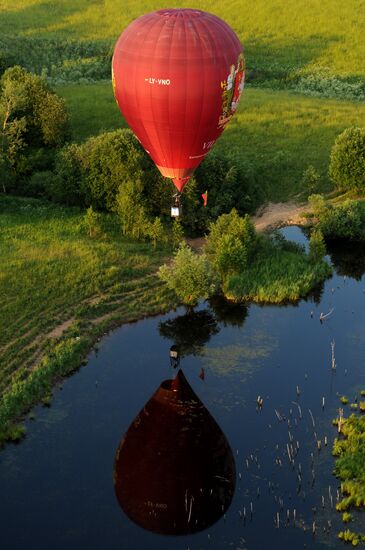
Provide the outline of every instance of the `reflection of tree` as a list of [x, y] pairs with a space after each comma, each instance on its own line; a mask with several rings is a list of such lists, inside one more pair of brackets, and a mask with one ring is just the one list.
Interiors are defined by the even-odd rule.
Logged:
[[241, 303], [231, 303], [226, 300], [222, 295], [215, 295], [208, 299], [209, 305], [213, 312], [215, 317], [216, 321], [223, 323], [224, 326], [234, 326], [241, 327], [243, 324], [248, 314], [248, 307]]
[[180, 356], [192, 355], [196, 355], [200, 353], [205, 344], [209, 341], [211, 337], [219, 332], [219, 328], [216, 320], [212, 314], [206, 310], [201, 310], [173, 318], [159, 324], [159, 332], [163, 337], [171, 340], [179, 349]]
[[[322, 283], [319, 283], [311, 289], [311, 291], [305, 296], [304, 300], [307, 301], [311, 301], [315, 303], [315, 304], [319, 304], [321, 302], [322, 296], [324, 289], [324, 282], [320, 282]], [[300, 304], [295, 304], [298, 305]]]
[[343, 276], [345, 275], [353, 278], [359, 281], [365, 272], [365, 244], [361, 242], [355, 242], [340, 240], [326, 240], [327, 251], [330, 256], [333, 265], [338, 275]]

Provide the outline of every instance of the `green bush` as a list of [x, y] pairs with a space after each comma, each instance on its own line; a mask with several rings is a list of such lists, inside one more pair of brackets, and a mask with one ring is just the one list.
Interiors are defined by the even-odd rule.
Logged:
[[329, 174], [331, 178], [340, 189], [365, 191], [365, 128], [357, 128], [353, 127], [347, 129], [338, 136], [331, 151], [329, 170]]
[[[27, 179], [35, 172], [45, 171], [53, 169], [54, 151], [64, 143], [69, 135], [68, 116], [64, 100], [58, 97], [43, 78], [28, 72], [19, 66], [15, 66], [6, 70], [0, 79], [0, 162], [3, 166], [7, 175], [14, 175], [10, 180], [11, 184], [9, 190], [3, 182], [3, 189], [29, 195], [32, 191], [28, 188]], [[34, 188], [39, 195], [38, 183], [33, 183]]]
[[301, 184], [303, 189], [307, 191], [310, 195], [317, 192], [319, 188], [320, 184], [320, 179], [321, 179], [320, 175], [313, 165], [309, 165], [307, 169], [304, 171]]
[[347, 200], [335, 207], [320, 195], [313, 195], [309, 197], [309, 203], [318, 222], [318, 228], [326, 238], [338, 238], [356, 240], [361, 240], [365, 239], [365, 203], [360, 200]]
[[228, 274], [237, 271], [241, 271], [245, 269], [252, 256], [255, 251], [258, 240], [254, 227], [248, 215], [246, 214], [242, 219], [234, 208], [229, 214], [224, 214], [219, 217], [216, 222], [210, 224], [206, 247], [206, 252], [209, 256], [213, 264], [223, 278]]
[[217, 285], [217, 278], [211, 265], [205, 255], [199, 255], [195, 253], [183, 242], [175, 254], [172, 265], [164, 265], [160, 267], [159, 276], [176, 295], [181, 302], [187, 306], [192, 307], [196, 305], [200, 299], [206, 299], [216, 291]]

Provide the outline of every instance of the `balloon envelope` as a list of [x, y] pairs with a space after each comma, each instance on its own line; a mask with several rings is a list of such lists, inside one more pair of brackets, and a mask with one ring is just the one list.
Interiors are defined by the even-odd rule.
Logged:
[[173, 179], [175, 186], [181, 191], [195, 169], [208, 153], [236, 110], [245, 81], [245, 67], [241, 44], [235, 33], [224, 21], [212, 14], [193, 9], [163, 9], [139, 17], [126, 28], [117, 41], [112, 62], [113, 86], [117, 103], [128, 124], [153, 160], [163, 176]]

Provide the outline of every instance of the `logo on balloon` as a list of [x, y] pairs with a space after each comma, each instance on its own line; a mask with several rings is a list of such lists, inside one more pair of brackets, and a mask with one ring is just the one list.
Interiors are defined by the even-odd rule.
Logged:
[[237, 65], [232, 64], [226, 80], [221, 82], [222, 94], [222, 115], [219, 117], [218, 128], [225, 128], [235, 112], [237, 108], [243, 90], [245, 79], [245, 64], [243, 54], [240, 53], [237, 60]]

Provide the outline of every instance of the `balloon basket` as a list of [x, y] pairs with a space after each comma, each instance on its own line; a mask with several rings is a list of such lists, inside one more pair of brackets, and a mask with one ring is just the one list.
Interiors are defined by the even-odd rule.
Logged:
[[181, 214], [181, 208], [177, 206], [172, 206], [171, 209], [171, 216], [172, 218], [176, 218], [180, 216]]

